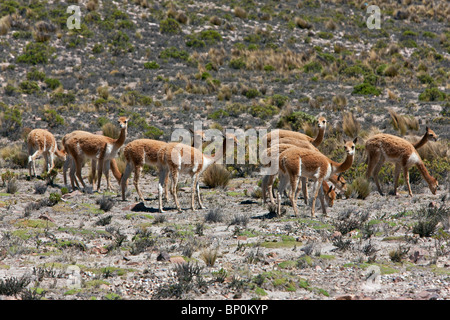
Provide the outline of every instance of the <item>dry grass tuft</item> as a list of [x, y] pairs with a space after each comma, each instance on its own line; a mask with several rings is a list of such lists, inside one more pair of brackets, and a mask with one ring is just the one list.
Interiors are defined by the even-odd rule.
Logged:
[[353, 113], [349, 112], [347, 112], [343, 117], [343, 121], [342, 128], [344, 133], [349, 137], [354, 138], [358, 136], [360, 129], [361, 131], [361, 126], [359, 122], [356, 119]]
[[231, 175], [226, 168], [219, 164], [213, 164], [212, 166], [208, 167], [208, 168], [203, 174], [203, 181], [208, 187], [213, 188], [219, 187], [224, 188], [227, 186], [231, 178]]
[[390, 108], [389, 113], [391, 116], [392, 124], [395, 130], [398, 130], [402, 137], [403, 136], [405, 135], [408, 129], [417, 131], [419, 128], [419, 124], [417, 119], [413, 116], [405, 115], [400, 115], [391, 109]]
[[242, 8], [237, 6], [237, 7], [234, 8], [234, 12], [235, 16], [240, 18], [243, 19], [247, 18], [247, 14], [246, 10]]

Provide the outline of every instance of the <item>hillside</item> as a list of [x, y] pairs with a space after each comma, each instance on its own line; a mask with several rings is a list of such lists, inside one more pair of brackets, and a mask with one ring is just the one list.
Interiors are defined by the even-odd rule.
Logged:
[[[0, 160], [3, 186], [0, 195], [0, 279], [24, 279], [23, 287], [14, 296], [24, 299], [271, 299], [275, 300], [359, 298], [386, 299], [448, 299], [450, 294], [450, 230], [448, 201], [450, 160], [450, 49], [449, 4], [444, 1], [346, 1], [336, 0], [278, 1], [229, 0], [197, 1], [107, 0], [67, 1], [4, 0], [0, 4]], [[317, 116], [324, 116], [328, 123], [321, 151], [336, 162], [344, 158], [343, 142], [358, 137], [354, 165], [343, 175], [350, 190], [340, 195], [324, 217], [320, 208], [313, 218], [308, 207], [299, 199], [300, 216], [294, 216], [289, 201], [283, 202], [284, 215], [275, 217], [273, 207], [262, 204], [258, 164], [226, 164], [231, 179], [215, 189], [202, 180], [201, 190], [207, 210], [189, 210], [190, 179], [183, 175], [179, 184], [183, 213], [177, 213], [171, 197], [166, 205], [166, 214], [157, 213], [157, 174], [154, 167], [146, 166], [139, 182], [149, 201], [140, 204], [130, 178], [128, 201], [121, 201], [118, 182], [111, 178], [115, 191], [101, 193], [72, 190], [63, 184], [61, 162], [57, 162], [57, 177], [28, 178], [26, 136], [33, 128], [47, 128], [60, 143], [63, 136], [75, 129], [118, 137], [118, 116], [129, 117], [127, 143], [140, 138], [169, 141], [175, 128], [190, 128], [199, 120], [203, 129], [288, 129], [317, 135]], [[417, 142], [429, 126], [440, 138], [418, 150], [431, 175], [438, 179], [440, 188], [434, 196], [416, 168], [409, 170], [414, 197], [409, 197], [403, 179], [398, 197], [388, 193], [393, 189], [394, 165], [386, 164], [379, 174], [386, 196], [379, 195], [374, 184], [366, 181], [364, 142], [374, 133], [385, 132]], [[380, 29], [368, 29], [367, 5], [378, 5], [381, 14]], [[81, 271], [81, 287], [67, 288], [67, 267], [75, 265]], [[66, 10], [71, 4], [80, 7], [80, 28], [68, 29], [73, 13]], [[377, 284], [365, 279], [372, 268], [376, 268]], [[122, 153], [117, 161], [122, 172], [125, 165]], [[12, 297], [2, 289], [0, 282], [0, 298]], [[89, 164], [82, 171], [88, 181]], [[41, 172], [44, 163], [41, 157], [37, 171]]]

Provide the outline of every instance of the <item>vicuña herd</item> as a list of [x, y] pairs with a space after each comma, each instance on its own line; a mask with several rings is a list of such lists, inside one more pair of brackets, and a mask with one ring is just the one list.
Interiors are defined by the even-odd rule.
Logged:
[[[104, 173], [107, 183], [107, 191], [112, 189], [109, 176], [110, 169], [120, 185], [122, 200], [126, 200], [128, 179], [134, 173], [134, 186], [140, 200], [144, 202], [144, 196], [139, 186], [140, 175], [144, 164], [156, 166], [159, 173], [158, 189], [159, 211], [163, 212], [163, 192], [167, 201], [169, 186], [178, 212], [182, 211], [177, 194], [177, 185], [180, 174], [188, 174], [192, 177], [191, 194], [191, 209], [196, 210], [195, 201], [196, 197], [199, 208], [204, 208], [200, 194], [199, 181], [202, 174], [211, 165], [224, 157], [230, 144], [239, 145], [239, 139], [233, 134], [223, 134], [222, 147], [215, 154], [207, 155], [202, 150], [202, 144], [205, 140], [205, 132], [190, 130], [193, 135], [192, 145], [148, 139], [137, 139], [128, 143], [122, 150], [126, 163], [123, 175], [119, 170], [116, 159], [127, 138], [127, 118], [119, 117], [120, 135], [115, 139], [102, 135], [79, 130], [66, 134], [62, 139], [62, 148], [58, 149], [56, 141], [52, 133], [45, 129], [34, 129], [28, 135], [27, 140], [29, 156], [28, 163], [30, 178], [36, 176], [35, 161], [42, 154], [45, 159], [45, 172], [54, 169], [54, 156], [63, 160], [64, 185], [67, 185], [67, 170], [70, 170], [71, 189], [80, 188], [79, 181], [85, 191], [86, 185], [82, 176], [82, 166], [86, 160], [91, 160], [91, 172], [94, 186], [97, 179], [97, 192], [101, 190], [101, 178]], [[345, 191], [347, 187], [342, 174], [352, 166], [356, 150], [357, 138], [343, 143], [346, 157], [341, 163], [332, 160], [320, 152], [318, 148], [324, 139], [327, 122], [324, 117], [318, 117], [318, 135], [314, 139], [305, 134], [288, 130], [275, 129], [263, 136], [261, 145], [266, 147], [263, 152], [267, 160], [266, 168], [271, 164], [276, 164], [278, 171], [268, 172], [262, 177], [262, 197], [265, 204], [268, 192], [271, 204], [275, 204], [272, 190], [276, 176], [279, 180], [276, 194], [277, 202], [277, 214], [281, 213], [281, 198], [289, 185], [290, 191], [289, 198], [296, 216], [298, 213], [297, 202], [299, 191], [302, 190], [304, 201], [308, 204], [307, 181], [313, 181], [313, 194], [311, 204], [311, 215], [315, 216], [315, 204], [318, 196], [321, 203], [323, 214], [327, 215], [325, 200], [331, 208], [336, 197], [336, 190]], [[409, 180], [409, 168], [415, 165], [428, 184], [431, 191], [435, 195], [439, 182], [429, 174], [417, 150], [430, 140], [437, 141], [437, 135], [427, 127], [424, 135], [420, 141], [413, 144], [402, 138], [387, 134], [376, 134], [366, 140], [365, 147], [368, 168], [366, 174], [367, 179], [373, 177], [379, 193], [383, 195], [377, 175], [385, 161], [395, 163], [394, 180], [394, 194], [397, 194], [399, 176], [402, 170], [409, 193], [412, 196]]]

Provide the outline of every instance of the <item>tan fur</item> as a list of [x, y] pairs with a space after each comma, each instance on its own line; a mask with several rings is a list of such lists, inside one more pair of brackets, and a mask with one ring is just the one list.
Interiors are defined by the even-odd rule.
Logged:
[[[124, 117], [120, 117], [118, 121], [121, 129], [119, 139], [114, 139], [106, 136], [87, 133], [83, 131], [79, 131], [73, 134], [67, 139], [65, 139], [65, 147], [67, 151], [73, 159], [75, 163], [76, 172], [76, 176], [83, 186], [84, 189], [86, 186], [81, 175], [81, 171], [84, 160], [87, 159], [96, 160], [98, 168], [97, 187], [97, 191], [100, 191], [102, 173], [105, 173], [106, 181], [109, 185], [109, 169], [112, 161], [118, 154], [120, 147], [124, 144], [127, 133], [127, 121], [129, 120]], [[107, 185], [107, 189], [110, 190], [111, 186]]]
[[438, 137], [433, 130], [432, 130], [427, 127], [426, 126], [426, 131], [422, 138], [418, 141], [419, 142], [414, 143], [414, 148], [417, 149], [418, 149], [424, 145], [429, 141], [437, 141]]
[[[279, 139], [280, 144], [267, 149], [266, 151], [269, 158], [273, 157], [272, 161], [278, 161], [278, 156], [272, 154], [277, 151], [279, 156], [284, 151], [294, 146], [321, 152], [309, 142], [288, 137]], [[270, 203], [274, 204], [273, 194], [272, 191], [275, 175], [265, 175], [262, 180], [261, 188], [262, 188], [263, 203], [266, 203], [266, 192], [270, 193], [269, 194]], [[332, 187], [330, 191], [328, 183], [324, 180], [323, 185], [323, 191], [329, 190], [328, 192], [324, 192], [325, 198], [329, 204], [332, 204], [336, 198], [336, 193]], [[329, 180], [339, 189], [345, 191], [346, 187], [346, 181], [342, 176], [332, 175]], [[302, 177], [301, 181], [303, 194], [305, 203], [308, 204], [308, 192], [306, 183], [307, 179]], [[326, 214], [326, 210], [322, 193], [319, 194], [323, 212]], [[297, 188], [298, 192], [301, 189]], [[297, 199], [298, 195], [294, 198]]]
[[320, 145], [323, 140], [327, 122], [324, 117], [319, 117], [318, 122], [318, 129], [319, 127], [318, 135], [314, 138], [310, 137], [304, 133], [296, 132], [289, 130], [277, 129], [273, 130], [265, 135], [262, 139], [262, 143], [268, 147], [270, 147], [271, 143], [274, 138], [278, 136], [278, 139], [287, 138], [293, 138], [297, 140], [301, 140], [308, 141], [316, 147]]
[[239, 143], [234, 135], [227, 135], [223, 142], [222, 147], [218, 154], [214, 154], [210, 156], [204, 154], [196, 148], [175, 142], [169, 143], [158, 152], [159, 184], [158, 188], [159, 192], [159, 211], [164, 213], [162, 205], [162, 190], [166, 188], [169, 174], [171, 175], [171, 186], [170, 191], [174, 199], [178, 211], [182, 212], [178, 199], [177, 192], [177, 187], [179, 174], [188, 174], [192, 177], [191, 198], [191, 209], [195, 211], [195, 194], [197, 194], [197, 198], [200, 208], [203, 209], [204, 207], [201, 199], [199, 187], [199, 179], [202, 173], [211, 165], [224, 157], [229, 141], [233, 141], [233, 143]]
[[[435, 194], [438, 186], [438, 181], [430, 175], [423, 163], [414, 145], [402, 138], [388, 134], [377, 134], [366, 141], [365, 150], [366, 150], [368, 166], [366, 174], [367, 179], [373, 176], [379, 193], [383, 195], [378, 178], [378, 174], [385, 161], [391, 162], [395, 164], [394, 183], [394, 195], [397, 195], [397, 189], [400, 172], [402, 169], [410, 197], [412, 193], [409, 180], [409, 168], [416, 165], [422, 175], [427, 182], [432, 193]], [[423, 145], [423, 138], [420, 143], [414, 144], [419, 147]]]
[[[139, 187], [140, 174], [144, 164], [154, 165], [158, 165], [158, 154], [159, 150], [167, 145], [167, 142], [149, 139], [137, 139], [127, 144], [124, 149], [124, 155], [126, 162], [126, 167], [121, 180], [122, 200], [126, 201], [126, 195], [127, 181], [132, 171], [134, 171], [134, 185], [140, 200], [144, 202], [144, 197]], [[165, 194], [167, 199], [167, 188], [165, 188]]]
[[50, 172], [54, 167], [54, 157], [55, 155], [62, 160], [65, 161], [66, 157], [66, 152], [63, 150], [59, 150], [55, 139], [52, 133], [45, 129], [35, 129], [30, 131], [27, 137], [27, 144], [29, 157], [28, 159], [28, 163], [30, 178], [33, 176], [36, 176], [35, 161], [40, 155], [43, 155], [45, 159], [45, 167], [44, 172]]
[[352, 165], [354, 156], [356, 139], [352, 141], [346, 142], [344, 146], [347, 154], [346, 158], [342, 163], [338, 163], [330, 159], [321, 153], [317, 151], [309, 149], [296, 147], [290, 148], [280, 154], [279, 161], [279, 175], [280, 179], [277, 194], [277, 200], [278, 206], [277, 211], [279, 215], [281, 211], [281, 204], [280, 197], [289, 182], [294, 192], [291, 192], [291, 202], [296, 216], [298, 212], [295, 195], [297, 194], [298, 185], [301, 177], [312, 179], [314, 182], [314, 192], [311, 209], [312, 217], [315, 213], [315, 203], [321, 186], [324, 180], [329, 180], [331, 176], [348, 170]]

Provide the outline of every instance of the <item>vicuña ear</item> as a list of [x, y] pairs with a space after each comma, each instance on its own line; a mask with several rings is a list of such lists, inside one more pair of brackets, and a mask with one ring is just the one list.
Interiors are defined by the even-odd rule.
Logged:
[[355, 145], [357, 141], [357, 137], [355, 137], [353, 141], [354, 144], [355, 142]]
[[428, 132], [429, 131], [429, 127], [427, 126], [426, 128], [426, 132]]

